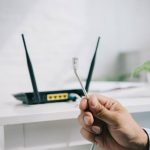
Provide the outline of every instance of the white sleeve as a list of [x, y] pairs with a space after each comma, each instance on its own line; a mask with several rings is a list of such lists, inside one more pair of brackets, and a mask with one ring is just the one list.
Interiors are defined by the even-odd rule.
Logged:
[[150, 150], [150, 129], [146, 128], [143, 129], [146, 131], [146, 132], [148, 136], [148, 141], [147, 150]]

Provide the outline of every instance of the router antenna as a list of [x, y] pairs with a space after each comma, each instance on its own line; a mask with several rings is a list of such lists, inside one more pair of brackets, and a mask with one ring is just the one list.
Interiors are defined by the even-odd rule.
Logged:
[[37, 87], [36, 83], [36, 79], [35, 78], [33, 69], [31, 61], [28, 53], [26, 44], [24, 36], [24, 34], [21, 34], [22, 38], [25, 51], [27, 63], [28, 68], [29, 72], [32, 85], [34, 93], [34, 96], [37, 101], [38, 99], [39, 104], [41, 100], [40, 97]]
[[92, 76], [94, 67], [95, 65], [96, 56], [98, 47], [99, 45], [100, 37], [98, 37], [98, 38], [95, 51], [93, 58], [91, 62], [91, 63], [88, 75], [85, 88], [88, 93], [89, 89], [89, 88]]

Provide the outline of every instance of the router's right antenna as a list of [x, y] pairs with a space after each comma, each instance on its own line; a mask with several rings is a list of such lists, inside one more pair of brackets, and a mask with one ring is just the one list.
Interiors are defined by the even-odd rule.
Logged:
[[85, 88], [88, 93], [89, 89], [89, 88], [92, 76], [94, 67], [95, 65], [96, 56], [98, 47], [99, 45], [100, 37], [98, 37], [98, 38], [95, 51], [94, 55], [92, 59], [89, 71], [86, 83]]
[[25, 50], [27, 63], [30, 76], [30, 78], [31, 80], [34, 93], [34, 96], [37, 101], [38, 99], [39, 104], [41, 100], [40, 97], [37, 87], [35, 78], [33, 69], [31, 61], [28, 53], [26, 44], [25, 39], [23, 34], [21, 34], [24, 46]]

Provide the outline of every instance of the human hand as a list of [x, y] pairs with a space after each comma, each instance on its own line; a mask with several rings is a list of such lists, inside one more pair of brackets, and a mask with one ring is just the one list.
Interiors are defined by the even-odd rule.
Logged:
[[80, 132], [84, 138], [96, 144], [96, 145], [104, 150], [146, 150], [146, 146], [148, 139], [147, 135], [141, 127], [136, 123], [132, 117], [124, 107], [117, 101], [107, 97], [99, 95], [93, 94], [92, 95], [88, 95], [88, 100], [85, 98], [82, 99], [80, 103], [80, 108], [81, 112], [78, 118], [79, 122], [80, 123], [82, 127]]

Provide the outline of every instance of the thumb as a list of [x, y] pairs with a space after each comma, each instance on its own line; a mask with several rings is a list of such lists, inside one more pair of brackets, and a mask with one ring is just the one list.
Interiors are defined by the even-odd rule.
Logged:
[[96, 118], [100, 119], [106, 123], [110, 125], [113, 125], [117, 123], [116, 115], [118, 115], [115, 112], [110, 110], [110, 108], [114, 102], [110, 99], [103, 96], [97, 96], [94, 94], [92, 95], [90, 95], [88, 101], [89, 104], [89, 108], [92, 113]]

